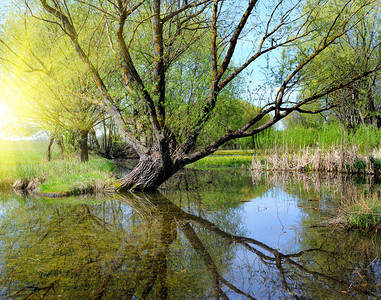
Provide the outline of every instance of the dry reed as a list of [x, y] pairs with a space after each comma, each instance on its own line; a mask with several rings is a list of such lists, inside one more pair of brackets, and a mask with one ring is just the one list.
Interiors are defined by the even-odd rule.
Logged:
[[271, 152], [265, 153], [265, 157], [264, 161], [253, 155], [252, 164], [252, 170], [261, 170], [294, 171], [304, 172], [303, 171], [323, 172], [334, 173], [350, 173], [373, 174], [380, 172], [381, 158], [381, 149], [376, 149], [367, 155], [361, 155], [358, 150], [358, 146], [354, 145], [345, 146], [342, 144], [338, 146], [332, 146], [327, 149], [317, 147], [313, 148], [307, 147], [303, 149], [296, 150], [291, 151], [287, 146], [280, 149], [275, 147]]

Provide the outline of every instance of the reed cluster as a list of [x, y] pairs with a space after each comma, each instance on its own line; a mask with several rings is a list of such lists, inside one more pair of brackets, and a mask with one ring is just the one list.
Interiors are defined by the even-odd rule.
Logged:
[[379, 174], [381, 171], [381, 153], [380, 149], [373, 149], [368, 155], [360, 154], [358, 145], [350, 145], [346, 146], [342, 144], [338, 146], [331, 146], [327, 149], [319, 147], [312, 148], [308, 147], [303, 148], [296, 151], [290, 151], [288, 147], [282, 148], [275, 148], [266, 152], [263, 158], [253, 155], [251, 170], [263, 169], [268, 170], [310, 172], [348, 173], [365, 174]]
[[341, 203], [341, 211], [347, 221], [348, 225], [349, 226], [366, 230], [376, 228], [381, 228], [381, 201], [378, 195], [370, 194], [362, 194], [354, 198], [347, 199]]
[[252, 148], [254, 148], [262, 153], [267, 149], [279, 148], [283, 148], [287, 146], [290, 151], [294, 152], [301, 148], [313, 148], [318, 147], [322, 149], [327, 149], [341, 145], [347, 146], [352, 145], [356, 145], [360, 153], [364, 154], [381, 145], [381, 129], [376, 129], [372, 126], [360, 126], [355, 130], [348, 131], [343, 125], [336, 123], [328, 123], [317, 127], [307, 127], [300, 125], [284, 130], [275, 130], [266, 132], [266, 134], [260, 134], [253, 137], [253, 143], [246, 145]]

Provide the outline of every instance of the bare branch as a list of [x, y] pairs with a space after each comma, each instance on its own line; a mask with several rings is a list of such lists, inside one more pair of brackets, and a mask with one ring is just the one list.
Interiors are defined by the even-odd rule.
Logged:
[[237, 26], [234, 31], [234, 33], [230, 41], [229, 49], [228, 49], [223, 62], [219, 70], [217, 78], [219, 82], [219, 80], [220, 80], [227, 69], [229, 65], [235, 50], [239, 38], [242, 32], [242, 31], [246, 24], [250, 15], [256, 4], [258, 0], [250, 0], [247, 8], [245, 12], [242, 16], [240, 22]]
[[205, 1], [190, 3], [188, 4], [175, 11], [172, 12], [166, 16], [165, 15], [162, 19], [162, 22], [165, 23], [171, 19], [175, 17], [185, 11], [191, 9], [189, 8], [194, 8], [202, 5], [206, 5], [212, 2], [210, 1], [212, 0], [203, 0]]

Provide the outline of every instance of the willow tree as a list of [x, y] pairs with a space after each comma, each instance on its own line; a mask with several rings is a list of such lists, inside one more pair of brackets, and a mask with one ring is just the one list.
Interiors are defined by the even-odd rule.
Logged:
[[[37, 19], [57, 26], [70, 42], [77, 55], [89, 71], [102, 99], [102, 104], [113, 118], [123, 139], [136, 151], [140, 158], [139, 162], [133, 170], [119, 182], [118, 190], [154, 190], [183, 167], [213, 153], [222, 145], [231, 140], [255, 135], [275, 124], [294, 111], [314, 113], [330, 108], [328, 104], [317, 111], [304, 110], [303, 106], [334, 92], [372, 73], [378, 66], [364, 70], [342, 80], [333, 79], [308, 97], [293, 97], [293, 92], [297, 91], [299, 74], [303, 69], [344, 36], [355, 22], [357, 14], [372, 7], [371, 2], [363, 1], [360, 7], [351, 0], [342, 3], [340, 9], [331, 10], [331, 0], [310, 0], [307, 7], [303, 1], [278, 1], [262, 4], [260, 0], [238, 1], [204, 0], [199, 1], [143, 0], [91, 0], [87, 1], [71, 0], [26, 0], [27, 11]], [[307, 49], [308, 55], [279, 76], [277, 84], [265, 98], [260, 99], [264, 107], [241, 128], [233, 130], [227, 129], [225, 133], [200, 149], [195, 147], [198, 138], [218, 116], [217, 112], [230, 104], [223, 97], [225, 91], [244, 71], [262, 61], [262, 57], [269, 56], [268, 63], [276, 62], [281, 49], [292, 49], [297, 44], [304, 44], [312, 39], [318, 39], [315, 47]], [[108, 42], [108, 53], [114, 55], [114, 69], [119, 71], [118, 80], [103, 72], [94, 60], [98, 47]], [[194, 68], [194, 60], [188, 58], [198, 54], [200, 48], [208, 48], [208, 57], [200, 56], [199, 60], [206, 60], [207, 72]], [[314, 19], [324, 11], [336, 15], [317, 30]], [[271, 116], [263, 125], [254, 126], [266, 116]], [[123, 89], [116, 89], [115, 84], [123, 83]], [[192, 78], [183, 75], [193, 72]], [[291, 56], [295, 53], [291, 51], [287, 54]]]

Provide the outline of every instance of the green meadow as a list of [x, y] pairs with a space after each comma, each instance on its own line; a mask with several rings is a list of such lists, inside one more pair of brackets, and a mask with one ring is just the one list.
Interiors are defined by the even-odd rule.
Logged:
[[195, 168], [199, 169], [208, 168], [214, 168], [235, 167], [246, 168], [244, 169], [250, 168], [252, 161], [252, 155], [219, 155], [215, 154], [204, 158], [186, 167]]
[[88, 162], [80, 163], [74, 154], [68, 154], [63, 157], [59, 155], [57, 150], [53, 150], [53, 159], [48, 162], [45, 157], [47, 144], [46, 142], [25, 141], [0, 141], [0, 186], [5, 187], [10, 187], [16, 180], [25, 180], [30, 181], [34, 179], [38, 179], [40, 183], [38, 191], [42, 193], [71, 194], [81, 193], [83, 191], [89, 191], [111, 183], [114, 178], [116, 168], [112, 162], [106, 159], [91, 155]]
[[251, 167], [254, 150], [247, 149], [245, 150], [220, 150], [216, 151], [213, 155], [208, 156], [187, 166], [187, 168], [201, 169], [212, 168], [228, 168], [233, 167], [237, 168], [237, 167], [246, 169]]

